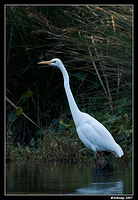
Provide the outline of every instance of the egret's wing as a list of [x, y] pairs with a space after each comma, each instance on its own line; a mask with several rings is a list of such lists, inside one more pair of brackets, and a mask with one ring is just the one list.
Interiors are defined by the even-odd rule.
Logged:
[[84, 123], [86, 124], [81, 125], [81, 128], [80, 125], [77, 129], [77, 130], [79, 137], [86, 147], [87, 147], [93, 150], [94, 151], [96, 151], [96, 145], [99, 139], [100, 139], [99, 136], [92, 126], [90, 124]]
[[[109, 151], [113, 149], [112, 146], [113, 146], [115, 142], [113, 138], [110, 133], [106, 130], [104, 126], [97, 127], [96, 126], [96, 123], [93, 127], [92, 125], [88, 123], [85, 123], [80, 126], [82, 127], [78, 127], [78, 134], [81, 140], [88, 148], [93, 149], [93, 151], [102, 151], [106, 150]], [[99, 124], [98, 123], [97, 126], [99, 126], [100, 122]], [[103, 134], [100, 133], [103, 131]]]
[[96, 132], [97, 132], [100, 137], [100, 139], [101, 140], [97, 141], [97, 145], [100, 145], [99, 147], [101, 148], [99, 149], [105, 148], [106, 151], [109, 151], [113, 153], [117, 156], [120, 157], [124, 154], [122, 149], [115, 141], [113, 137], [107, 129], [99, 122], [95, 119], [93, 117], [93, 120], [91, 120], [91, 125]]

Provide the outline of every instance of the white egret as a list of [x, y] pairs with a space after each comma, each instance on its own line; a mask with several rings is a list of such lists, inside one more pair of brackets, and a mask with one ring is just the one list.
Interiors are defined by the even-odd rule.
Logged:
[[[64, 86], [68, 101], [71, 112], [76, 128], [79, 137], [83, 144], [88, 148], [94, 151], [96, 170], [97, 172], [98, 170], [96, 152], [100, 152], [104, 156], [107, 161], [107, 163], [105, 166], [110, 162], [102, 151], [107, 151], [113, 153], [116, 157], [120, 157], [124, 154], [123, 151], [120, 146], [116, 143], [114, 139], [108, 130], [99, 122], [91, 116], [89, 114], [81, 112], [78, 108], [71, 91], [69, 83], [69, 76], [63, 64], [60, 59], [56, 58], [55, 58], [50, 61], [44, 61], [37, 63], [40, 64], [47, 64], [49, 65], [58, 67], [61, 71], [63, 76], [64, 82]], [[102, 166], [102, 168], [100, 170], [104, 168]]]

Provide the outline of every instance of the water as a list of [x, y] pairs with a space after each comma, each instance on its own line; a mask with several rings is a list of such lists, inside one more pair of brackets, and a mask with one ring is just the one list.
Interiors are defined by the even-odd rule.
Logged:
[[102, 171], [96, 174], [94, 168], [94, 163], [86, 162], [88, 163], [74, 163], [76, 164], [68, 163], [56, 163], [34, 162], [25, 162], [19, 163], [20, 162], [10, 163], [6, 164], [6, 194], [66, 194], [101, 194], [99, 195], [106, 194], [132, 194], [132, 168], [131, 163], [124, 165], [119, 166], [118, 161], [106, 168]]

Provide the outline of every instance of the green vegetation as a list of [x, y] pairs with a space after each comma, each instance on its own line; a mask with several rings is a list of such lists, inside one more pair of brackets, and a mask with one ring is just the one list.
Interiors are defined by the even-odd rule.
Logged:
[[73, 94], [80, 110], [88, 113], [102, 123], [111, 133], [115, 139], [121, 146], [125, 153], [124, 158], [132, 158], [132, 134], [133, 130], [132, 123], [132, 25], [133, 7], [124, 5], [114, 6], [41, 6], [6, 6], [6, 95], [7, 99], [6, 110], [6, 157], [12, 160], [19, 159], [43, 160], [76, 161], [90, 158], [93, 154], [91, 150], [86, 149], [77, 136], [64, 90], [62, 74], [59, 70], [52, 67], [40, 68], [36, 63], [42, 60], [49, 60], [55, 57], [61, 58], [70, 76], [70, 83]]

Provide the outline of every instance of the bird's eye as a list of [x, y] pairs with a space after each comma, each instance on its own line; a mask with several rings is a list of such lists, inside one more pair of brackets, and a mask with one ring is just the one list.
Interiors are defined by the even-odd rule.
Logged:
[[52, 61], [52, 63], [56, 63], [56, 61]]

